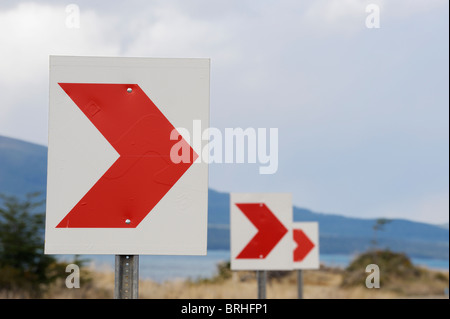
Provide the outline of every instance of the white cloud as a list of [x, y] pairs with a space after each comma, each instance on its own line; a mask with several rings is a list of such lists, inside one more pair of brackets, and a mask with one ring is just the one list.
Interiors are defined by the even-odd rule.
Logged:
[[305, 18], [308, 24], [320, 30], [321, 29], [326, 31], [328, 35], [332, 31], [339, 33], [353, 31], [356, 29], [361, 29], [364, 25], [366, 14], [365, 10], [366, 6], [366, 1], [356, 0], [316, 0], [310, 5], [305, 14]]
[[4, 44], [4, 48], [0, 62], [0, 72], [9, 76], [1, 78], [2, 84], [7, 84], [35, 80], [48, 72], [48, 54], [103, 54], [108, 55], [117, 54], [119, 47], [118, 41], [111, 42], [111, 38], [107, 36], [110, 29], [111, 19], [98, 16], [94, 11], [81, 11], [81, 29], [68, 29], [65, 23], [67, 15], [64, 6], [54, 6], [31, 3], [21, 3], [21, 4], [0, 13], [0, 42]]
[[[124, 55], [139, 56], [191, 57], [210, 57], [213, 55], [216, 59], [221, 60], [232, 59], [235, 54], [232, 47], [224, 45], [232, 28], [228, 28], [222, 24], [220, 20], [215, 23], [202, 19], [194, 19], [177, 8], [169, 5], [160, 5], [162, 6], [153, 7], [148, 14], [139, 16], [132, 23], [128, 24], [128, 36], [131, 38], [123, 52]], [[127, 22], [123, 21], [126, 28]]]
[[108, 36], [113, 26], [114, 19], [107, 17], [100, 17], [94, 11], [84, 10], [81, 15], [81, 24], [79, 29], [66, 28], [66, 15], [65, 6], [55, 6], [25, 2], [0, 12], [0, 41], [2, 48], [0, 63], [0, 94], [2, 99], [0, 114], [0, 133], [40, 143], [46, 144], [47, 136], [48, 82], [48, 67], [49, 55], [115, 55], [119, 52], [120, 44], [118, 40]]
[[405, 19], [413, 17], [417, 15], [422, 15], [428, 12], [438, 8], [443, 8], [448, 7], [448, 0], [425, 0], [427, 1], [419, 0], [399, 0], [395, 1], [387, 0], [377, 0], [383, 4], [383, 14], [386, 14], [389, 18]]
[[384, 21], [388, 20], [394, 24], [407, 19], [411, 19], [415, 16], [421, 15], [438, 8], [448, 7], [448, 0], [430, 0], [426, 1], [420, 0], [321, 0], [315, 0], [310, 2], [306, 9], [304, 20], [305, 26], [311, 28], [310, 32], [313, 32], [321, 36], [333, 36], [337, 34], [349, 36], [353, 36], [357, 33], [366, 30], [365, 21], [367, 17], [372, 12], [366, 12], [367, 6], [373, 4], [378, 6], [380, 10], [381, 27], [384, 28]]
[[[0, 134], [46, 144], [48, 97], [48, 54], [131, 56], [191, 57], [210, 57], [212, 62], [211, 79], [211, 124], [218, 127], [278, 127], [280, 135], [280, 167], [277, 175], [263, 177], [236, 166], [214, 167], [210, 186], [229, 191], [236, 187], [236, 180], [240, 180], [242, 189], [258, 191], [281, 189], [297, 194], [295, 201], [298, 205], [305, 203], [312, 209], [361, 215], [376, 200], [380, 200], [380, 208], [375, 212], [421, 219], [428, 207], [435, 201], [445, 208], [445, 199], [426, 201], [425, 196], [434, 185], [441, 185], [442, 181], [432, 173], [442, 170], [443, 157], [442, 144], [449, 141], [442, 132], [448, 131], [448, 71], [443, 71], [443, 56], [448, 60], [448, 41], [442, 37], [443, 11], [449, 7], [446, 0], [358, 0], [262, 1], [226, 0], [219, 1], [185, 0], [111, 2], [107, 5], [87, 0], [77, 0], [80, 11], [80, 29], [66, 28], [66, 7], [55, 0], [37, 3], [19, 2], [0, 8], [0, 42], [2, 46], [0, 65]], [[379, 4], [381, 9], [381, 30], [366, 30], [366, 4]], [[403, 180], [416, 171], [427, 171], [432, 177], [421, 180], [416, 188]], [[383, 189], [389, 175], [397, 175], [398, 188]], [[393, 204], [392, 193], [401, 197], [405, 204]], [[434, 209], [438, 220], [445, 209]], [[421, 154], [427, 154], [431, 159], [421, 159]], [[420, 203], [415, 198], [425, 198]]]

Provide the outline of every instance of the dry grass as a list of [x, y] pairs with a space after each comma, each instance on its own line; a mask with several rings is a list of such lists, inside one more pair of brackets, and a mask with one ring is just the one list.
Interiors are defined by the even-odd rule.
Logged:
[[[443, 275], [447, 279], [446, 287], [448, 287], [448, 272], [430, 272], [429, 282], [406, 283], [399, 283], [402, 289], [369, 289], [364, 286], [348, 287], [342, 287], [341, 284], [343, 279], [344, 271], [335, 269], [323, 269], [319, 270], [304, 271], [304, 299], [347, 299], [356, 298], [360, 299], [367, 298], [373, 299], [380, 298], [384, 299], [397, 298], [445, 298], [443, 291], [446, 286], [437, 287], [432, 279]], [[140, 280], [139, 295], [141, 299], [176, 299], [180, 298], [193, 299], [209, 298], [214, 299], [252, 299], [257, 297], [257, 285], [255, 276], [253, 272], [233, 272], [231, 278], [193, 281], [185, 280], [176, 280], [159, 283], [149, 280]], [[106, 270], [101, 272], [91, 271], [91, 282], [86, 283], [79, 289], [70, 289], [66, 288], [63, 281], [56, 283], [44, 297], [49, 298], [112, 298], [114, 289], [114, 272]], [[268, 299], [292, 299], [297, 298], [297, 290], [296, 273], [292, 272], [281, 278], [268, 280], [266, 290]], [[441, 289], [442, 294], [436, 294], [436, 289]], [[14, 298], [13, 295], [5, 296], [0, 297]], [[22, 299], [26, 296], [14, 296]]]

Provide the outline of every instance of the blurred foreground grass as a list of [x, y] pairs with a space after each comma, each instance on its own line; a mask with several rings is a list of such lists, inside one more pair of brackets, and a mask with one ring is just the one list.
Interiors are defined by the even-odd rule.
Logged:
[[[347, 269], [329, 268], [322, 267], [318, 270], [303, 270], [304, 288], [304, 299], [373, 299], [380, 298], [384, 299], [397, 298], [449, 298], [443, 294], [449, 283], [449, 271], [437, 271], [416, 267], [406, 269], [407, 276], [396, 274], [388, 276], [381, 271], [381, 278], [385, 277], [379, 289], [370, 289], [366, 288], [364, 279], [369, 274], [361, 271], [360, 267], [350, 265]], [[210, 298], [215, 299], [227, 298], [232, 299], [257, 298], [257, 285], [254, 271], [229, 271], [229, 262], [219, 265], [217, 275], [213, 278], [193, 280], [176, 280], [159, 283], [149, 280], [140, 280], [139, 293], [139, 298], [175, 299], [179, 298], [194, 299]], [[110, 271], [97, 272], [90, 269], [89, 274], [91, 279], [83, 284], [80, 289], [67, 289], [62, 278], [53, 284], [43, 298], [112, 298], [114, 289], [114, 273]], [[297, 299], [297, 274], [294, 270], [288, 272], [268, 272], [268, 277], [266, 290], [268, 299]], [[12, 295], [0, 292], [0, 298], [28, 298], [27, 294], [18, 292]], [[352, 263], [369, 262], [366, 256], [356, 260]]]

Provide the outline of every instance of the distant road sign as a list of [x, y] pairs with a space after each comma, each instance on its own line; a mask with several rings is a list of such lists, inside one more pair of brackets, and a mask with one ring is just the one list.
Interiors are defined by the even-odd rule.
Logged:
[[269, 193], [230, 193], [231, 235], [231, 268], [234, 270], [244, 269], [251, 270], [275, 270], [292, 269], [292, 248], [293, 246], [291, 238], [292, 208], [292, 201], [291, 194]]
[[319, 262], [319, 237], [318, 222], [294, 222], [292, 225], [293, 238], [295, 245], [293, 252], [293, 259], [294, 269], [318, 269], [320, 265]]
[[[179, 140], [171, 140], [171, 133], [178, 127], [189, 127], [193, 120], [199, 120], [209, 126], [209, 59], [106, 58], [96, 57], [71, 57], [51, 56], [50, 63], [49, 146], [46, 233], [45, 253], [53, 254], [206, 254], [208, 173], [207, 161], [193, 163], [198, 155], [179, 133]], [[191, 161], [175, 163], [170, 159], [171, 149], [175, 143], [184, 143], [184, 149], [190, 149]]]

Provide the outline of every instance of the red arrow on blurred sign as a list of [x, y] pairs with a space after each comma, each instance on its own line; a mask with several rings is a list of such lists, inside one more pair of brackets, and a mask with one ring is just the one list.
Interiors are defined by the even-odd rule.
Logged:
[[309, 253], [315, 246], [313, 242], [309, 239], [301, 229], [293, 229], [293, 236], [294, 240], [297, 244], [297, 246], [293, 253], [294, 255], [293, 260], [294, 258], [294, 262], [301, 262]]
[[[59, 83], [60, 86], [117, 152], [120, 156], [115, 162], [60, 222], [56, 228], [135, 228], [149, 213], [189, 168], [198, 156], [182, 137], [177, 141], [170, 140], [170, 135], [174, 127], [158, 108], [137, 84]], [[190, 149], [191, 159], [189, 163], [173, 163], [170, 158], [170, 151], [174, 143], [186, 143]]]
[[258, 229], [257, 233], [237, 256], [236, 259], [256, 259], [265, 258], [289, 230], [287, 229], [264, 203], [237, 203], [236, 205], [242, 212], [253, 224]]

